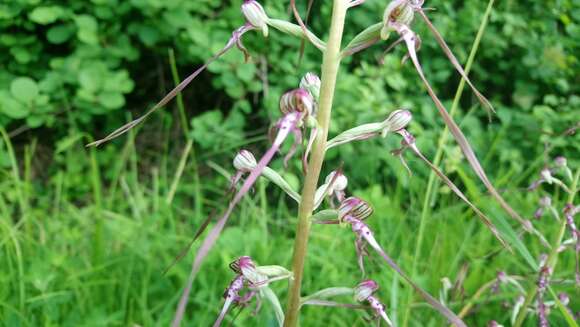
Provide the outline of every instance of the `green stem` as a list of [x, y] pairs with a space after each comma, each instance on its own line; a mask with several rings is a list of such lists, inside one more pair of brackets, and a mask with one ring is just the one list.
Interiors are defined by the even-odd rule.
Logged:
[[323, 57], [320, 102], [320, 106], [317, 116], [319, 131], [313, 146], [299, 206], [298, 223], [295, 240], [292, 268], [294, 279], [290, 285], [289, 296], [285, 318], [284, 327], [293, 327], [297, 325], [299, 316], [301, 292], [301, 286], [311, 224], [311, 216], [313, 211], [315, 194], [324, 158], [336, 82], [341, 59], [340, 51], [347, 9], [347, 3], [343, 0], [334, 0], [330, 31], [326, 50]]
[[[436, 183], [436, 174], [431, 170], [421, 212], [420, 223], [411, 273], [411, 277], [416, 277], [417, 267], [421, 253], [422, 246], [426, 224], [427, 217], [430, 213], [431, 203]], [[489, 0], [488, 5], [482, 19], [480, 26], [473, 44], [464, 70], [466, 75], [469, 74], [487, 25], [495, 0]], [[444, 152], [444, 148], [447, 142], [449, 135], [449, 129], [446, 127], [439, 137], [437, 150], [433, 164], [438, 167], [442, 160]], [[453, 117], [459, 107], [459, 103], [465, 87], [466, 81], [462, 78], [456, 92], [451, 109], [450, 114]], [[411, 306], [408, 304], [403, 325], [407, 326], [410, 316]]]
[[[546, 262], [553, 272], [558, 262], [558, 250], [561, 244], [564, 237], [567, 225], [567, 219], [561, 219], [560, 229], [554, 243], [552, 245], [552, 249], [550, 253]], [[520, 327], [523, 323], [527, 315], [527, 310], [525, 309], [529, 307], [536, 296], [538, 289], [537, 283], [534, 283], [532, 288], [528, 291], [523, 305], [517, 317], [514, 327]], [[580, 179], [580, 169], [579, 169], [570, 188], [571, 191], [568, 196], [567, 203], [574, 203], [575, 194], [579, 191], [578, 186]]]

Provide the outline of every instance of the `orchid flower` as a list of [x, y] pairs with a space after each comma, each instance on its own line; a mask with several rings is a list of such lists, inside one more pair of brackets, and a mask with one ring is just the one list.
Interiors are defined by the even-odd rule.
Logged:
[[380, 135], [384, 138], [390, 133], [396, 132], [406, 127], [412, 121], [412, 115], [409, 110], [401, 109], [392, 112], [383, 122], [364, 124], [343, 132], [327, 142], [327, 150], [340, 145], [355, 141], [366, 140], [376, 136]]
[[336, 207], [335, 200], [338, 200], [338, 203], [342, 202], [345, 197], [345, 190], [348, 184], [348, 178], [343, 174], [341, 168], [331, 172], [325, 179], [325, 183], [318, 187], [316, 191], [314, 199], [315, 199], [314, 209], [316, 210], [322, 203], [324, 199], [328, 197], [330, 201], [330, 205], [332, 208]]
[[[225, 300], [221, 311], [213, 326], [214, 327], [220, 326], [227, 313], [233, 305], [244, 306], [248, 304], [255, 296], [257, 300], [257, 312], [261, 304], [261, 298], [266, 298], [274, 305], [274, 309], [279, 323], [283, 323], [284, 317], [283, 312], [279, 302], [276, 296], [268, 286], [270, 282], [283, 279], [292, 278], [292, 273], [280, 266], [256, 266], [250, 256], [243, 256], [230, 264], [230, 268], [237, 274], [233, 281], [231, 282], [224, 295]], [[249, 291], [244, 295], [240, 297], [240, 292], [245, 288]]]
[[307, 102], [303, 102], [303, 97], [298, 93], [294, 93], [298, 95], [298, 99], [285, 102], [281, 110], [285, 115], [280, 119], [276, 125], [278, 132], [270, 148], [259, 161], [256, 166], [251, 172], [233, 198], [224, 213], [213, 227], [202, 243], [195, 256], [187, 283], [179, 302], [175, 320], [181, 321], [189, 296], [191, 289], [191, 285], [203, 261], [216, 242], [231, 214], [237, 205], [248, 192], [274, 156], [278, 151], [287, 137], [292, 133], [295, 135], [295, 139], [300, 139], [300, 133], [299, 126], [303, 123], [303, 119], [308, 116], [308, 108], [311, 108]]
[[355, 299], [359, 302], [367, 302], [375, 313], [374, 316], [382, 318], [386, 322], [388, 326], [393, 326], [393, 324], [389, 318], [385, 311], [385, 305], [380, 302], [380, 300], [373, 295], [379, 288], [379, 285], [373, 280], [366, 280], [358, 284], [355, 288]]
[[350, 224], [353, 231], [357, 237], [355, 243], [359, 257], [359, 265], [362, 261], [361, 258], [366, 246], [369, 245], [383, 258], [385, 262], [419, 293], [431, 306], [443, 315], [453, 324], [457, 326], [466, 327], [465, 323], [451, 311], [432, 296], [417, 285], [412, 280], [386, 253], [379, 244], [375, 238], [373, 233], [368, 225], [362, 221], [372, 215], [372, 208], [362, 199], [352, 197], [345, 200], [339, 211], [339, 218], [340, 222]]

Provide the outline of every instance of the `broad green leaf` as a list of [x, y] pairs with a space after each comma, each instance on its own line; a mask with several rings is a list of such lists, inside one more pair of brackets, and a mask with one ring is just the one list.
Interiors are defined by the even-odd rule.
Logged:
[[4, 113], [9, 117], [15, 119], [21, 119], [27, 116], [29, 112], [27, 107], [9, 95], [0, 95], [0, 112]]
[[63, 15], [63, 8], [56, 6], [48, 6], [44, 7], [38, 7], [31, 11], [28, 16], [30, 20], [36, 23], [40, 24], [45, 25], [53, 23]]
[[69, 40], [72, 35], [73, 35], [75, 30], [73, 26], [66, 24], [64, 25], [60, 25], [51, 27], [47, 32], [47, 38], [50, 43], [57, 44], [61, 44]]
[[105, 107], [109, 109], [117, 109], [121, 107], [125, 104], [125, 100], [123, 95], [119, 93], [115, 92], [102, 92], [98, 97], [99, 102]]
[[38, 95], [39, 91], [37, 83], [32, 79], [28, 77], [20, 77], [13, 80], [10, 86], [10, 90], [13, 97], [18, 100], [26, 104], [31, 103]]

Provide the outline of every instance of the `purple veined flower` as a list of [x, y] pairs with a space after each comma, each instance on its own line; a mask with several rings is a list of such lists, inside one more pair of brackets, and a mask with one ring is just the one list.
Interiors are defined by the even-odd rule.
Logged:
[[232, 176], [230, 183], [229, 192], [234, 191], [235, 187], [244, 174], [252, 173], [250, 172], [257, 166], [257, 162], [254, 156], [250, 151], [244, 149], [239, 151], [235, 157], [234, 156], [233, 165], [237, 172]]
[[332, 185], [327, 192], [327, 196], [330, 196], [331, 203], [334, 208], [334, 202], [335, 198], [340, 204], [345, 198], [345, 191], [348, 185], [348, 178], [339, 170], [337, 171], [333, 171], [327, 176], [325, 180], [325, 184]]
[[224, 294], [224, 304], [220, 313], [213, 325], [213, 327], [217, 327], [220, 326], [227, 313], [232, 306], [241, 303], [250, 301], [250, 296], [242, 297], [240, 294], [245, 285], [244, 276], [240, 274], [235, 277], [230, 284], [226, 290]]
[[217, 240], [225, 226], [231, 214], [237, 205], [252, 187], [259, 176], [280, 148], [287, 137], [293, 132], [296, 140], [301, 137], [299, 126], [306, 114], [300, 111], [294, 111], [286, 114], [280, 119], [276, 125], [278, 129], [277, 134], [270, 149], [264, 154], [255, 167], [250, 173], [229, 204], [226, 210], [213, 227], [203, 241], [195, 256], [187, 283], [179, 302], [176, 312], [173, 326], [179, 326], [186, 308], [192, 283], [203, 261]]
[[493, 320], [489, 322], [487, 326], [490, 327], [504, 327], [497, 322], [498, 321]]
[[[278, 322], [282, 324], [284, 320], [284, 314], [278, 299], [271, 289], [268, 287], [269, 283], [278, 280], [291, 278], [291, 272], [280, 266], [257, 266], [250, 256], [244, 256], [239, 258], [230, 264], [230, 268], [236, 273], [235, 279], [231, 282], [224, 295], [225, 301], [219, 316], [213, 326], [215, 327], [220, 326], [225, 316], [232, 306], [235, 305], [242, 307], [248, 305], [251, 300], [256, 299], [256, 307], [254, 314], [261, 308], [262, 298], [268, 300], [274, 307]], [[244, 288], [248, 292], [242, 296], [239, 294]]]
[[[508, 249], [511, 249], [508, 243], [503, 238], [495, 226], [487, 216], [475, 206], [459, 188], [437, 167], [423, 155], [416, 144], [415, 137], [410, 132], [405, 129], [401, 129], [397, 133], [402, 136], [402, 148], [393, 151], [393, 154], [398, 156], [407, 170], [410, 170], [403, 157], [403, 153], [407, 150], [410, 150], [430, 168], [452, 191], [476, 213], [479, 218], [488, 228], [496, 238], [500, 241], [502, 245]], [[522, 225], [526, 227], [529, 225], [524, 221], [522, 219]]]
[[[341, 222], [350, 224], [352, 229], [356, 236], [355, 245], [359, 262], [359, 266], [364, 274], [363, 256], [368, 255], [366, 247], [368, 245], [379, 254], [386, 263], [390, 267], [400, 276], [436, 310], [448, 319], [454, 326], [466, 327], [465, 323], [449, 309], [420, 287], [391, 259], [379, 244], [369, 226], [360, 219], [348, 213], [348, 208], [356, 208], [361, 202], [353, 200], [356, 198], [349, 198], [344, 201], [344, 207], [343, 212], [347, 213], [341, 216]], [[362, 217], [367, 218], [368, 215], [363, 214]], [[358, 212], [356, 211], [349, 211], [351, 212]]]
[[386, 322], [388, 326], [394, 326], [385, 311], [385, 305], [380, 302], [380, 300], [373, 295], [379, 288], [379, 285], [373, 280], [366, 280], [358, 284], [355, 288], [355, 299], [359, 302], [367, 302], [370, 306], [374, 313], [375, 317], [381, 318]]
[[265, 37], [269, 36], [268, 35], [268, 24], [269, 18], [261, 4], [255, 0], [245, 0], [241, 7], [241, 10], [246, 19], [247, 22], [256, 28], [260, 29]]
[[362, 221], [366, 219], [372, 215], [374, 211], [369, 203], [357, 197], [349, 197], [341, 202], [339, 209], [338, 218], [341, 223], [349, 223], [346, 221], [347, 217], [352, 217]]

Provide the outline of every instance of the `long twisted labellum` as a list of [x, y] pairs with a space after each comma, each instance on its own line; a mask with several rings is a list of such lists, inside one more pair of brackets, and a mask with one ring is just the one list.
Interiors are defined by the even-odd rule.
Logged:
[[372, 234], [370, 233], [363, 233], [362, 235], [368, 243], [385, 261], [397, 273], [418, 293], [435, 309], [443, 315], [454, 325], [460, 327], [468, 327], [459, 317], [416, 284], [412, 280], [407, 274], [403, 272], [401, 268], [385, 253]]
[[488, 115], [495, 111], [492, 105], [476, 88], [471, 82], [463, 68], [446, 43], [444, 39], [426, 15], [423, 10], [418, 10], [421, 17], [425, 22], [443, 51], [450, 61], [455, 68], [470, 87], [480, 102], [488, 112]]
[[413, 153], [429, 166], [444, 183], [462, 200], [474, 211], [483, 223], [487, 226], [497, 239], [501, 242], [503, 246], [511, 251], [509, 244], [502, 238], [500, 233], [488, 217], [476, 207], [454, 183], [437, 167], [428, 160], [419, 150], [414, 144], [409, 145], [409, 146]]
[[212, 63], [218, 59], [228, 51], [236, 46], [243, 52], [247, 59], [248, 53], [241, 42], [241, 37], [248, 31], [255, 29], [252, 25], [246, 24], [233, 32], [232, 36], [224, 48], [212, 57], [202, 66], [192, 73], [172, 90], [160, 101], [152, 108], [140, 117], [122, 126], [114, 131], [104, 138], [86, 145], [87, 147], [98, 146], [116, 138], [124, 134], [145, 120], [150, 115], [170, 102], [175, 96], [182, 91], [202, 72]]
[[257, 165], [246, 179], [243, 184], [230, 203], [226, 211], [217, 222], [204, 240], [197, 252], [193, 262], [187, 284], [180, 299], [172, 325], [174, 327], [179, 326], [184, 314], [191, 289], [192, 283], [203, 261], [217, 240], [227, 221], [236, 206], [251, 188], [263, 170], [271, 160], [289, 134], [295, 130], [298, 123], [302, 117], [301, 112], [292, 112], [283, 117], [280, 122], [280, 128], [273, 144], [260, 160]]
[[477, 157], [464, 134], [438, 98], [424, 74], [415, 50], [416, 36], [407, 26], [396, 24], [395, 27], [404, 40], [407, 46], [409, 55], [416, 69], [430, 96], [434, 102], [441, 116], [451, 132], [474, 171], [486, 187], [489, 192], [509, 215], [518, 221], [526, 229], [525, 221], [519, 215], [503, 198], [495, 188], [487, 176]]

